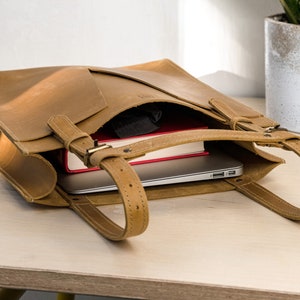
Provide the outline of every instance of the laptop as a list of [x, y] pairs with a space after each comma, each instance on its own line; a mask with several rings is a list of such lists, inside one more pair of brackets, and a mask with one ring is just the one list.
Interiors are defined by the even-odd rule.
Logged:
[[[133, 167], [139, 176], [144, 187], [174, 184], [178, 183], [217, 179], [240, 176], [243, 172], [243, 163], [220, 151], [210, 151], [209, 155], [184, 158], [134, 165]], [[96, 171], [73, 174], [58, 174], [58, 183], [63, 190], [71, 194], [80, 194], [102, 192], [118, 190], [112, 179], [105, 170], [98, 170]]]

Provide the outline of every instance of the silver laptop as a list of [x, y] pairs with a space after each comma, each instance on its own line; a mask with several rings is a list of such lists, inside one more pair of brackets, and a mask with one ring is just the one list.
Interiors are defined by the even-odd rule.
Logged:
[[[163, 185], [204, 180], [212, 180], [216, 179], [240, 176], [243, 172], [243, 167], [242, 163], [222, 152], [217, 151], [213, 151], [208, 155], [185, 158], [135, 165], [133, 166], [140, 178], [144, 187]], [[71, 194], [77, 194], [103, 192], [116, 190], [117, 188], [112, 179], [105, 170], [94, 171], [75, 174], [58, 174], [58, 183], [65, 191]]]

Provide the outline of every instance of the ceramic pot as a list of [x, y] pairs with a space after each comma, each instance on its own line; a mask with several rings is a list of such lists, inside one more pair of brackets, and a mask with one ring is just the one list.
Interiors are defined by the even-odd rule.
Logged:
[[266, 115], [271, 118], [279, 122], [281, 126], [287, 128], [292, 131], [300, 132], [300, 25], [291, 24], [284, 21], [284, 15], [276, 15], [265, 19], [265, 68], [266, 90]]

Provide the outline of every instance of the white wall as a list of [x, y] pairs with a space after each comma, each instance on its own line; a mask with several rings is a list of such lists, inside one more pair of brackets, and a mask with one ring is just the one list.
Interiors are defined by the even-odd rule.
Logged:
[[0, 70], [53, 65], [75, 65], [118, 66], [139, 63], [167, 57], [175, 61], [192, 74], [226, 94], [242, 96], [264, 96], [264, 50], [263, 21], [265, 16], [283, 11], [278, 0], [82, 0], [0, 0]]
[[0, 0], [0, 70], [51, 65], [75, 65], [118, 66], [139, 63], [159, 59], [163, 57], [168, 57], [176, 61], [178, 60], [178, 19], [177, 0], [59, 0]]
[[242, 96], [264, 96], [264, 34], [263, 21], [265, 16], [283, 11], [278, 0], [62, 0], [0, 0], [0, 70], [53, 65], [76, 65], [117, 66], [134, 64], [169, 57], [192, 74], [226, 94]]
[[190, 72], [195, 76], [217, 88], [219, 90], [231, 95], [260, 96], [264, 96], [264, 18], [269, 15], [281, 12], [282, 9], [278, 0], [180, 0], [181, 43], [180, 54], [180, 63]]

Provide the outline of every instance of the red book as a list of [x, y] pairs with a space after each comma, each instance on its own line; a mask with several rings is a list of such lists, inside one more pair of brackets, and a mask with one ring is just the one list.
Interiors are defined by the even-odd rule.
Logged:
[[[203, 124], [203, 123], [196, 119], [192, 118], [183, 118], [181, 115], [179, 120], [173, 116], [170, 118], [166, 117], [161, 124], [160, 128], [154, 132], [147, 134], [124, 138], [117, 138], [107, 130], [100, 130], [92, 135], [93, 139], [97, 139], [101, 145], [103, 143], [113, 146], [111, 147], [117, 147], [126, 145], [143, 140], [166, 134], [178, 131], [203, 129], [208, 127]], [[195, 156], [206, 155], [209, 153], [205, 151], [204, 144], [202, 141], [189, 143], [149, 152], [145, 155], [129, 161], [131, 165], [137, 164], [148, 163], [166, 160], [177, 159]], [[65, 171], [69, 173], [77, 173], [97, 170], [100, 168], [87, 168], [79, 158], [74, 154], [68, 151], [65, 151], [63, 160]]]

